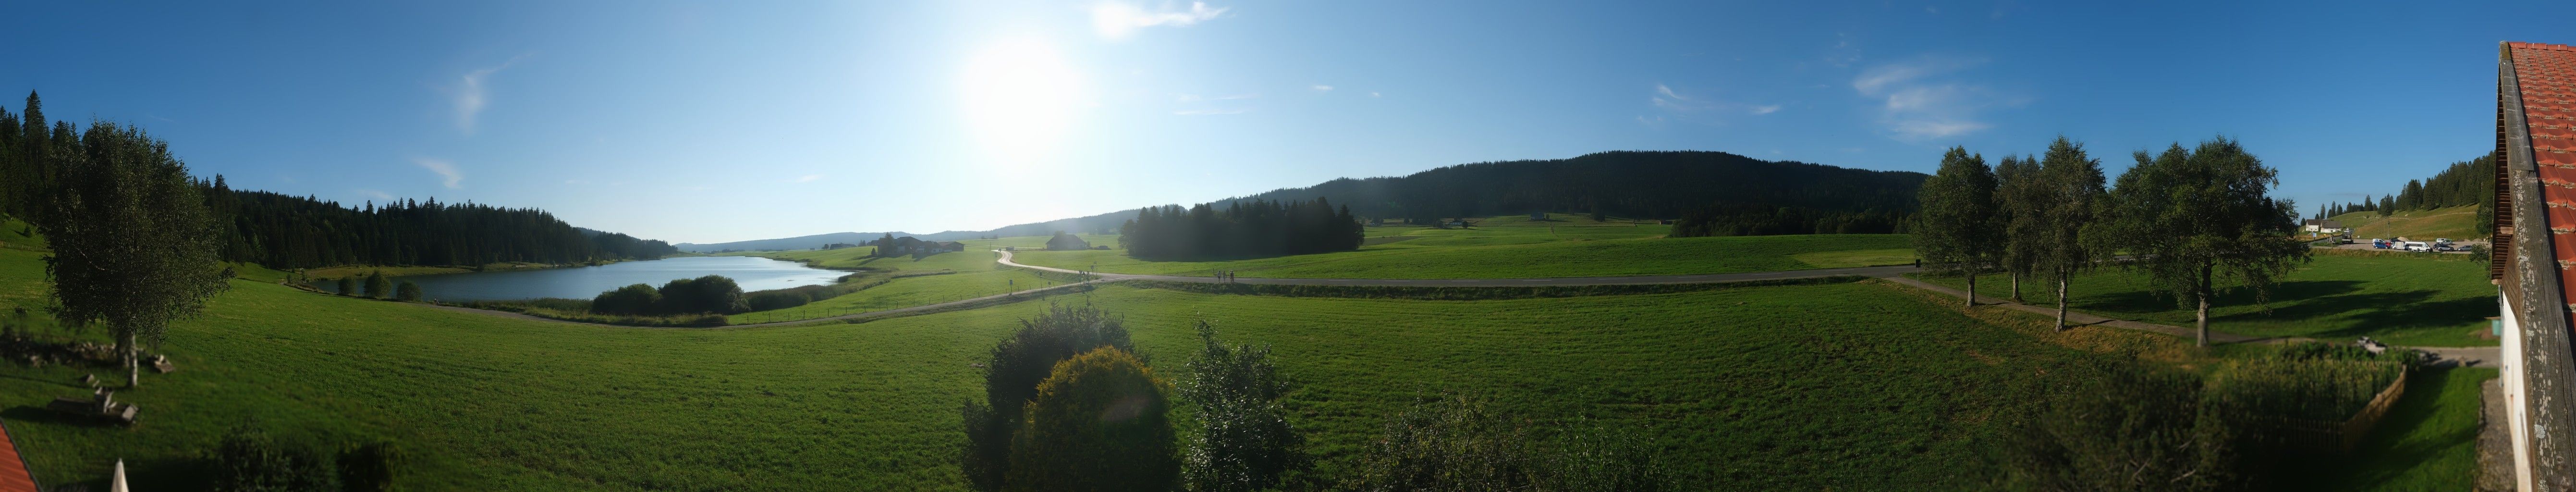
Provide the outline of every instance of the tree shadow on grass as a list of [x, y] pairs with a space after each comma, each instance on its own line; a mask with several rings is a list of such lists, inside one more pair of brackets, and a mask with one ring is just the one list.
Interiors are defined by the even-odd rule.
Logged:
[[[2128, 285], [2131, 290], [2090, 296], [2083, 302], [2074, 306], [2079, 309], [2123, 313], [2150, 313], [2191, 310], [2172, 293], [2154, 288], [2151, 284], [2141, 282]], [[2358, 290], [2362, 282], [2346, 280], [2303, 280], [2286, 282], [2276, 286], [2270, 297], [2276, 314], [2294, 306], [2286, 305], [2285, 301], [2324, 298]], [[2221, 288], [2213, 302], [2215, 307], [2250, 306], [2256, 304], [2256, 298], [2250, 289], [2238, 288]], [[2226, 315], [2213, 319], [2222, 319], [2240, 315]]]

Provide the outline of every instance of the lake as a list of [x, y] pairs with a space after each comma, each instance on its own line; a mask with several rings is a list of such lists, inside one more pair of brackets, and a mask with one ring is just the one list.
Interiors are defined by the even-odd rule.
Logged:
[[[590, 299], [605, 291], [637, 283], [659, 286], [671, 280], [709, 275], [720, 275], [735, 280], [745, 292], [813, 285], [829, 285], [848, 272], [811, 268], [796, 262], [751, 257], [709, 256], [623, 262], [589, 267], [477, 272], [396, 277], [395, 282], [408, 280], [421, 286], [425, 298], [443, 301], [513, 300], [549, 297]], [[333, 291], [337, 285], [321, 286], [326, 291]]]

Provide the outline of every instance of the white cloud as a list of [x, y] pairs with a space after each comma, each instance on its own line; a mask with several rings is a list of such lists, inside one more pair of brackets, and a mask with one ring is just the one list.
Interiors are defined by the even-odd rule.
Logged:
[[1666, 84], [1659, 83], [1654, 85], [1652, 93], [1648, 96], [1651, 106], [1663, 110], [1675, 118], [1689, 119], [1689, 115], [1696, 113], [1741, 113], [1753, 115], [1769, 114], [1777, 111], [1783, 107], [1777, 104], [1765, 105], [1755, 105], [1723, 100], [1702, 95], [1688, 95]]
[[816, 181], [824, 177], [824, 174], [810, 174], [795, 178], [791, 181], [800, 183]]
[[1381, 97], [1381, 93], [1373, 91], [1368, 93], [1369, 97]]
[[452, 89], [452, 101], [455, 112], [456, 123], [461, 131], [470, 135], [475, 131], [476, 119], [488, 104], [488, 93], [485, 81], [492, 75], [516, 63], [522, 57], [515, 57], [499, 65], [472, 71], [462, 76], [457, 86]]
[[1334, 86], [1317, 84], [1310, 86], [1311, 89], [1317, 91], [1322, 92], [1326, 92], [1334, 90]]
[[453, 189], [461, 188], [460, 183], [463, 177], [460, 171], [451, 163], [442, 160], [425, 158], [414, 158], [413, 162], [419, 166], [442, 176], [444, 186]]
[[1235, 108], [1230, 108], [1226, 109], [1207, 109], [1185, 110], [1174, 111], [1172, 114], [1186, 116], [1222, 115], [1235, 114], [1240, 114], [1248, 111], [1247, 109]]
[[393, 200], [395, 197], [389, 193], [378, 190], [368, 189], [361, 189], [357, 191], [362, 195], [370, 197], [376, 200], [389, 201]]
[[1963, 135], [1991, 128], [1991, 124], [1982, 121], [1981, 114], [1991, 107], [2018, 105], [2021, 99], [2001, 94], [1983, 85], [1959, 81], [1952, 75], [1979, 64], [1982, 60], [1935, 57], [1924, 57], [1909, 61], [1879, 65], [1863, 70], [1852, 82], [1853, 89], [1863, 97], [1882, 100], [1880, 122], [1896, 139], [1917, 142]]
[[1170, 7], [1149, 11], [1135, 4], [1115, 1], [1096, 3], [1091, 9], [1092, 22], [1096, 32], [1103, 37], [1114, 39], [1126, 38], [1139, 28], [1159, 26], [1187, 26], [1219, 17], [1229, 8], [1210, 8], [1203, 2], [1191, 2], [1187, 10], [1175, 10]]

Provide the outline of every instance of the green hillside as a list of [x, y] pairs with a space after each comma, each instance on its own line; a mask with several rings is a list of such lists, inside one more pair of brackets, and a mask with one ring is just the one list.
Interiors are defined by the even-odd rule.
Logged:
[[2396, 212], [2384, 218], [2376, 212], [2355, 212], [2337, 216], [2333, 219], [2353, 229], [2352, 237], [2365, 241], [2370, 238], [2407, 238], [2413, 240], [2430, 241], [2437, 238], [2462, 239], [2478, 239], [2486, 236], [2477, 232], [2477, 206], [2470, 205]]
[[[2211, 324], [2214, 331], [2252, 335], [2307, 337], [2343, 341], [2366, 335], [2395, 344], [2450, 347], [2498, 345], [2498, 341], [2471, 336], [2489, 326], [2486, 317], [2496, 315], [2495, 287], [2488, 282], [2482, 258], [2460, 255], [2391, 254], [2370, 256], [2320, 255], [2285, 278], [2269, 298], [2269, 313], [2250, 294], [2223, 283]], [[2160, 296], [2141, 274], [2108, 268], [2083, 275], [2069, 286], [2069, 304], [2075, 310], [2106, 316], [2180, 326], [2194, 325], [2195, 312], [2180, 308], [2170, 296]], [[1980, 295], [2001, 297], [2009, 294], [2009, 284], [2000, 275], [1987, 275], [1979, 283]], [[2038, 287], [2025, 285], [2025, 299], [2033, 304], [2053, 305], [2053, 297]], [[1958, 277], [1916, 277], [1957, 288], [1964, 284]]]

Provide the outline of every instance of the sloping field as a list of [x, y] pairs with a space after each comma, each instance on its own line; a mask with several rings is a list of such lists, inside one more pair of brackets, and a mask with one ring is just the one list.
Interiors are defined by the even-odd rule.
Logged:
[[[125, 458], [142, 490], [187, 490], [205, 478], [192, 460], [225, 430], [254, 417], [281, 435], [332, 440], [395, 438], [421, 459], [409, 485], [418, 490], [959, 490], [956, 406], [981, 392], [975, 367], [995, 342], [1043, 305], [1029, 303], [860, 324], [756, 329], [632, 329], [543, 323], [293, 291], [239, 280], [201, 318], [177, 323], [164, 347], [182, 371], [146, 377], [143, 388], [117, 395], [143, 407], [142, 423], [128, 430], [58, 420], [34, 406], [49, 398], [86, 392], [70, 382], [91, 368], [0, 366], [0, 400], [36, 472], [50, 483], [101, 476], [115, 458]], [[1510, 413], [1549, 420], [1589, 417], [1643, 430], [1689, 483], [1740, 489], [1814, 488], [1865, 489], [1966, 488], [1978, 484], [1985, 439], [2028, 410], [2050, 375], [2074, 375], [2084, 354], [1974, 320], [1903, 291], [1870, 284], [1825, 284], [1626, 296], [1462, 302], [1227, 296], [1115, 287], [1054, 302], [1087, 302], [1124, 315], [1142, 351], [1164, 370], [1175, 370], [1195, 345], [1188, 321], [1206, 315], [1230, 339], [1272, 345], [1284, 370], [1301, 384], [1289, 403], [1331, 471], [1340, 468], [1386, 417], [1419, 396], [1455, 390], [1494, 396]], [[0, 303], [24, 305], [42, 295], [32, 253], [0, 250]]]
[[2355, 229], [2351, 236], [2365, 242], [2370, 238], [2391, 238], [2404, 237], [2412, 240], [2431, 241], [2438, 238], [2461, 239], [2482, 238], [2486, 236], [2476, 232], [2477, 220], [2476, 205], [2396, 212], [2387, 217], [2381, 217], [2375, 212], [2356, 212], [2338, 216], [2333, 219]]

